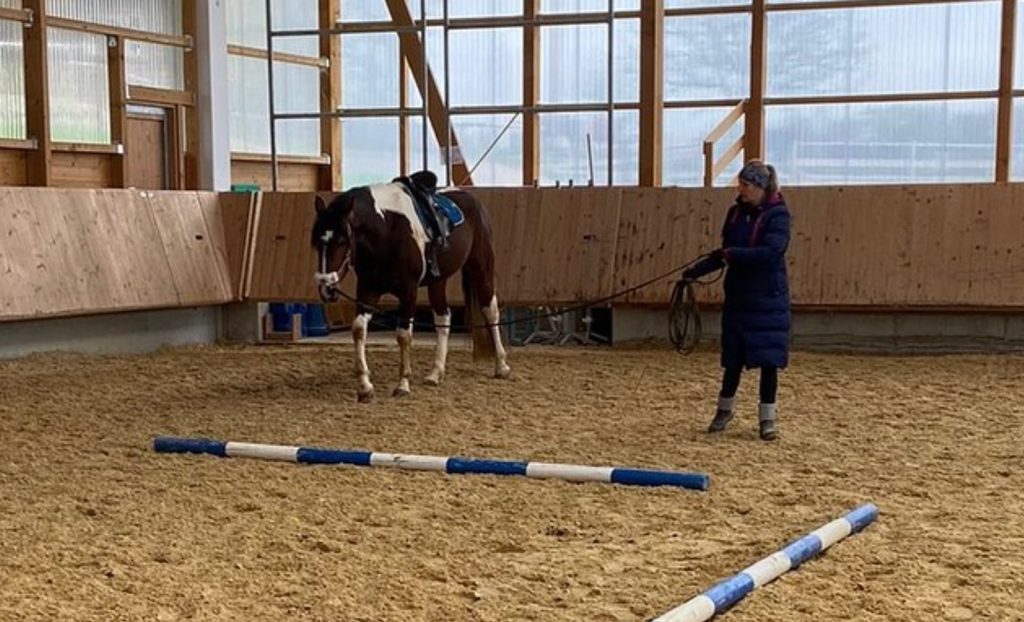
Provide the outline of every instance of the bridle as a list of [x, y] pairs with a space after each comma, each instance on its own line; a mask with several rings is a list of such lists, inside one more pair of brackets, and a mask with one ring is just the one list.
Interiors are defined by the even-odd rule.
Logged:
[[344, 295], [340, 287], [352, 264], [354, 244], [350, 242], [341, 265], [337, 271], [327, 273], [327, 241], [320, 245], [319, 258], [319, 271], [315, 275], [321, 299], [325, 301], [333, 301]]

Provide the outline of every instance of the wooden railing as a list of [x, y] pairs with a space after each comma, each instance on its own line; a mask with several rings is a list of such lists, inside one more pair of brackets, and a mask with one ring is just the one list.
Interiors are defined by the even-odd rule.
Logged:
[[741, 134], [733, 143], [725, 149], [720, 158], [715, 159], [715, 144], [724, 137], [745, 114], [747, 103], [745, 99], [735, 106], [728, 114], [711, 132], [705, 139], [703, 143], [704, 165], [704, 186], [709, 188], [714, 186], [714, 181], [732, 162], [738, 156], [743, 152], [745, 135]]

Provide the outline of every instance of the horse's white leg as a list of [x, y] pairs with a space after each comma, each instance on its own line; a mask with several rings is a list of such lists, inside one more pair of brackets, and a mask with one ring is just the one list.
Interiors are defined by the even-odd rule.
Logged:
[[398, 386], [394, 389], [394, 396], [399, 397], [404, 397], [410, 395], [410, 383], [409, 379], [412, 373], [411, 356], [413, 333], [413, 320], [409, 319], [407, 327], [399, 326], [396, 332], [396, 337], [400, 351], [400, 378]]
[[360, 402], [368, 402], [374, 399], [374, 388], [370, 380], [370, 375], [366, 353], [366, 346], [368, 327], [372, 314], [366, 313], [357, 315], [352, 325], [352, 334], [356, 352], [355, 371], [358, 383], [357, 395]]
[[425, 378], [425, 383], [431, 386], [439, 386], [445, 374], [446, 360], [448, 352], [448, 346], [451, 322], [451, 313], [449, 308], [442, 316], [434, 312], [434, 320], [437, 338], [436, 342], [434, 367]]
[[501, 340], [500, 327], [496, 325], [499, 322], [500, 314], [497, 296], [493, 295], [488, 306], [482, 310], [487, 322], [492, 325], [489, 328], [493, 340], [495, 352], [495, 378], [507, 378], [510, 373], [510, 368], [506, 360], [506, 352]]

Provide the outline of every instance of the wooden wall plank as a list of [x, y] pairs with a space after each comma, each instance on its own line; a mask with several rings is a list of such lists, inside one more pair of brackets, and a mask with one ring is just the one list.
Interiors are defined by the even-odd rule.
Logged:
[[308, 239], [314, 219], [314, 193], [279, 193], [263, 193], [252, 266], [251, 299], [263, 301], [320, 301], [313, 277], [316, 268], [317, 256]]
[[[320, 166], [312, 164], [279, 163], [278, 188], [279, 192], [312, 192], [318, 189]], [[271, 165], [267, 163], [236, 160], [232, 160], [232, 184], [255, 184], [264, 190], [269, 190], [271, 186]]]
[[9, 224], [3, 262], [9, 269], [3, 274], [1, 316], [4, 320], [177, 306], [178, 301], [155, 222], [143, 199], [131, 191], [0, 188], [0, 210], [2, 221]]
[[[130, 191], [0, 187], [0, 237], [0, 320], [213, 304], [246, 298], [269, 301], [317, 301], [313, 278], [316, 256], [307, 239], [313, 218], [313, 193], [269, 193], [254, 207], [243, 194]], [[788, 256], [794, 305], [798, 308], [849, 310], [1020, 310], [1024, 303], [1024, 184], [966, 184], [833, 188], [793, 188], [785, 191], [793, 217], [793, 239]], [[490, 208], [495, 236], [498, 293], [503, 305], [566, 305], [592, 300], [658, 275], [717, 245], [721, 222], [733, 198], [730, 189], [627, 188], [607, 189], [502, 188], [476, 190]], [[677, 273], [616, 303], [665, 306]], [[720, 282], [700, 291], [702, 302], [711, 306], [722, 299]], [[250, 296], [240, 296], [247, 272], [244, 246], [252, 245]], [[451, 282], [452, 304], [461, 304], [458, 278]], [[345, 287], [353, 294], [351, 277]]]
[[53, 188], [0, 188], [0, 221], [7, 223], [6, 240], [0, 253], [0, 320], [9, 320], [226, 303], [232, 299], [223, 234], [219, 225], [210, 228], [208, 222], [217, 219], [218, 205], [215, 193], [138, 192], [130, 190], [64, 190]]
[[245, 267], [249, 250], [249, 242], [257, 198], [261, 195], [254, 193], [232, 193], [224, 192], [217, 195], [221, 229], [223, 233], [229, 273], [235, 300], [242, 300], [245, 292]]
[[0, 186], [22, 186], [27, 185], [26, 152], [22, 150], [0, 149]]
[[[620, 220], [616, 272], [616, 290], [626, 289], [667, 272], [721, 245], [720, 235], [722, 223], [734, 195], [730, 189], [703, 189], [643, 188], [624, 190], [622, 216]], [[624, 298], [626, 302], [638, 304], [668, 304], [674, 283], [682, 273], [673, 274]], [[719, 300], [720, 286], [716, 285], [700, 291], [701, 300], [712, 304]]]
[[50, 186], [61, 188], [108, 188], [113, 187], [112, 159], [122, 157], [118, 155], [65, 152], [53, 152]]
[[147, 191], [149, 204], [164, 240], [165, 250], [178, 286], [181, 305], [205, 305], [231, 302], [235, 297], [235, 290], [231, 279], [224, 231], [219, 211], [218, 192], [199, 192]]

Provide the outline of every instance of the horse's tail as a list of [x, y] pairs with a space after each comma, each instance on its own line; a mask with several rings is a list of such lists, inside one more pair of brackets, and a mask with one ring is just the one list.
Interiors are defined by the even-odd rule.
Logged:
[[466, 307], [465, 320], [472, 337], [473, 359], [479, 360], [496, 357], [496, 348], [487, 319], [483, 312], [485, 306], [490, 307], [494, 301], [495, 290], [494, 277], [494, 269], [495, 259], [489, 217], [485, 207], [479, 199], [467, 193], [462, 193], [466, 200], [459, 203], [473, 228], [473, 240], [469, 255], [462, 269], [462, 285]]
[[[466, 309], [465, 318], [467, 329], [471, 332], [472, 342], [472, 353], [474, 361], [495, 357], [495, 347], [490, 330], [486, 326], [487, 321], [482, 312], [482, 302], [478, 290], [478, 285], [481, 281], [481, 275], [475, 273], [476, 266], [466, 265], [462, 271], [462, 285]], [[489, 300], [485, 303], [490, 304]]]

